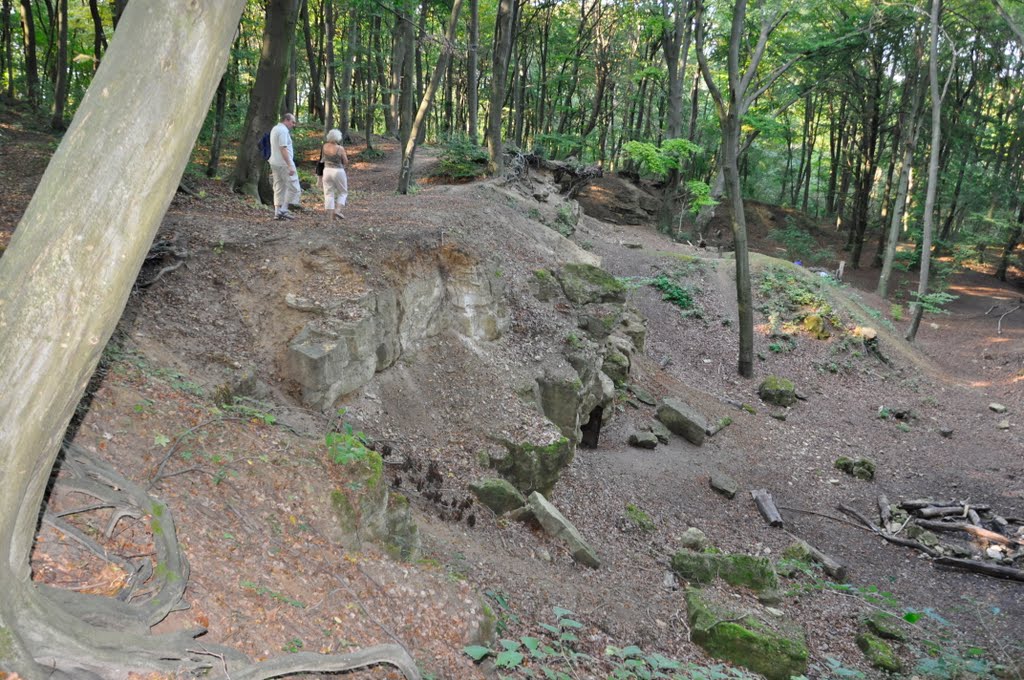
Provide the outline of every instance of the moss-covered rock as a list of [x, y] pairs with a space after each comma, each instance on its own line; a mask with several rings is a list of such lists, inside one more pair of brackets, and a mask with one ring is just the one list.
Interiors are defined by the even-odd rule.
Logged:
[[880, 638], [888, 640], [904, 641], [908, 638], [904, 628], [904, 622], [899, 618], [883, 611], [875, 610], [869, 616], [864, 619], [864, 625], [874, 634]]
[[770, 680], [788, 680], [793, 676], [803, 675], [807, 671], [808, 651], [803, 631], [796, 625], [780, 619], [772, 620], [753, 611], [743, 611], [712, 600], [703, 590], [691, 588], [685, 593], [692, 641], [716, 658], [736, 664], [763, 675]]
[[605, 354], [602, 366], [602, 371], [611, 378], [614, 384], [618, 387], [623, 385], [628, 382], [630, 369], [630, 360], [626, 355], [614, 349], [611, 349]]
[[561, 288], [558, 282], [549, 270], [545, 269], [539, 269], [534, 271], [534, 275], [532, 279], [529, 283], [529, 287], [534, 296], [539, 300], [543, 302], [549, 301], [561, 295]]
[[758, 395], [765, 402], [769, 404], [786, 407], [792, 405], [796, 400], [795, 388], [793, 383], [789, 380], [778, 376], [768, 376], [763, 380], [758, 389]]
[[862, 480], [869, 481], [873, 479], [875, 474], [875, 465], [873, 461], [865, 458], [854, 460], [845, 456], [841, 456], [835, 461], [834, 465], [838, 470]]
[[491, 478], [469, 484], [469, 489], [478, 499], [484, 505], [492, 510], [497, 516], [526, 505], [526, 497], [509, 482], [503, 479]]
[[862, 633], [856, 637], [856, 643], [872, 666], [881, 670], [891, 673], [900, 673], [903, 669], [903, 665], [897, 657], [891, 645], [884, 640], [871, 633]]
[[567, 264], [555, 273], [567, 298], [572, 302], [579, 305], [601, 302], [625, 302], [626, 287], [623, 283], [600, 268], [592, 265], [584, 264]]
[[387, 512], [387, 534], [384, 540], [384, 546], [386, 550], [393, 558], [406, 561], [414, 560], [419, 557], [422, 545], [418, 527], [413, 519], [408, 499], [404, 495], [392, 492], [389, 496]]
[[822, 340], [828, 339], [831, 335], [824, 318], [818, 314], [811, 314], [804, 318], [802, 325], [804, 329], [808, 334], [817, 339]]
[[575, 448], [567, 437], [562, 437], [548, 445], [536, 445], [529, 443], [515, 443], [500, 439], [498, 441], [505, 450], [488, 456], [488, 463], [524, 495], [537, 491], [545, 495], [549, 494], [560, 477], [561, 471], [571, 463], [574, 457]]
[[777, 574], [769, 560], [748, 555], [734, 555], [718, 553], [697, 552], [685, 550], [676, 553], [671, 560], [671, 568], [682, 578], [693, 584], [709, 584], [716, 578], [720, 578], [731, 585], [747, 587], [759, 592], [776, 590], [779, 586]]

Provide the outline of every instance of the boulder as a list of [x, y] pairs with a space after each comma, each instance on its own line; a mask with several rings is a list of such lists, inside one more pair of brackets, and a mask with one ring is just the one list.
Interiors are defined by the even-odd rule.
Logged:
[[993, 402], [988, 405], [988, 408], [992, 411], [998, 414], [1006, 413], [1007, 407], [1001, 403]]
[[857, 636], [856, 641], [858, 647], [864, 653], [865, 657], [872, 666], [888, 673], [902, 673], [903, 667], [892, 647], [888, 642], [870, 633], [862, 633]]
[[875, 474], [875, 464], [871, 460], [864, 458], [856, 460], [851, 459], [845, 456], [841, 456], [835, 461], [834, 466], [841, 471], [862, 480], [869, 481], [873, 479]]
[[503, 476], [516, 488], [524, 494], [535, 492], [550, 493], [562, 472], [573, 460], [575, 448], [567, 438], [562, 437], [548, 445], [536, 445], [529, 443], [515, 443], [501, 439], [496, 440], [504, 449], [488, 456], [488, 464]]
[[760, 674], [769, 680], [788, 680], [794, 676], [803, 676], [807, 671], [809, 655], [803, 630], [797, 625], [766, 611], [740, 607], [737, 603], [728, 602], [700, 589], [689, 588], [685, 597], [690, 627], [690, 639], [714, 657], [743, 667]]
[[597, 555], [584, 539], [577, 529], [541, 494], [535, 491], [528, 497], [528, 506], [532, 512], [534, 517], [549, 535], [564, 541], [568, 546], [574, 560], [580, 563], [595, 569], [600, 567], [600, 561]]
[[694, 552], [701, 552], [710, 547], [710, 542], [705, 533], [699, 529], [694, 527], [689, 527], [680, 537], [679, 542], [681, 547]]
[[568, 264], [554, 272], [565, 295], [574, 304], [581, 305], [604, 302], [625, 303], [626, 288], [623, 283], [599, 267], [586, 264]]
[[657, 448], [658, 440], [655, 434], [651, 432], [642, 432], [634, 431], [628, 435], [628, 444], [637, 448], [652, 449]]
[[693, 584], [709, 584], [718, 577], [734, 586], [743, 586], [759, 592], [777, 590], [779, 585], [778, 577], [771, 563], [767, 559], [748, 555], [733, 555], [721, 553], [708, 553], [685, 550], [676, 553], [671, 559], [671, 567], [681, 578]]
[[763, 380], [758, 389], [759, 397], [765, 402], [769, 404], [786, 407], [792, 405], [796, 400], [795, 388], [792, 382], [784, 378], [776, 376], [768, 376]]
[[510, 483], [504, 479], [492, 478], [469, 484], [469, 489], [478, 499], [481, 503], [492, 510], [497, 516], [526, 505], [526, 498]]
[[708, 425], [706, 419], [687, 404], [678, 399], [670, 397], [663, 400], [657, 409], [657, 418], [672, 432], [683, 437], [692, 443], [698, 446], [703, 444]]
[[671, 434], [667, 427], [659, 421], [655, 420], [649, 423], [646, 427], [653, 433], [661, 444], [667, 444]]
[[737, 494], [739, 487], [736, 481], [726, 474], [718, 471], [711, 472], [709, 484], [712, 489], [729, 499], [733, 499]]
[[638, 385], [634, 384], [630, 384], [628, 387], [629, 390], [636, 398], [640, 402], [650, 406], [655, 406], [657, 402], [654, 396], [650, 392]]

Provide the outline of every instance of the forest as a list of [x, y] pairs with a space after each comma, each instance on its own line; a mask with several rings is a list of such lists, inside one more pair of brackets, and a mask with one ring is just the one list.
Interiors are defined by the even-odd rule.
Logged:
[[[777, 206], [842, 234], [842, 267], [877, 272], [877, 296], [891, 296], [895, 270], [917, 277], [905, 339], [913, 342], [924, 313], [937, 313], [954, 299], [945, 286], [962, 265], [979, 261], [1001, 282], [1021, 269], [1024, 238], [1024, 5], [1018, 0], [877, 2], [866, 0], [576, 0], [265, 0], [171, 0], [2, 0], [0, 35], [0, 106], [22, 109], [61, 141], [0, 268], [0, 413], [0, 586], [15, 594], [0, 604], [0, 660], [30, 680], [46, 675], [44, 659], [89, 658], [95, 669], [117, 668], [134, 643], [154, 670], [172, 668], [164, 643], [105, 636], [122, 625], [134, 632], [162, 619], [186, 587], [165, 582], [170, 597], [124, 623], [126, 606], [52, 597], [27, 585], [37, 517], [64, 431], [116, 325], [172, 197], [189, 191], [188, 176], [222, 180], [236, 195], [266, 197], [268, 176], [257, 142], [288, 111], [298, 115], [297, 155], [311, 167], [324, 132], [335, 127], [359, 143], [364, 163], [385, 155], [373, 147], [395, 144], [402, 154], [392, 184], [402, 199], [419, 192], [414, 173], [417, 149], [432, 148], [452, 180], [508, 177], [530, 162], [549, 162], [574, 173], [617, 175], [657, 197], [656, 230], [678, 243], [716, 244], [735, 260], [735, 326], [739, 376], [751, 378], [759, 361], [746, 208], [753, 202]], [[411, 678], [419, 674], [406, 650], [382, 644], [323, 662], [295, 653], [296, 667], [327, 672], [390, 662]], [[182, 632], [170, 644], [197, 673], [219, 657], [226, 677], [274, 677], [285, 672], [271, 662], [248, 663], [227, 651], [195, 652]], [[161, 514], [143, 489], [112, 483], [122, 499]], [[804, 259], [834, 271], [835, 259], [804, 249]], [[776, 224], [780, 237], [801, 239], [800, 228]], [[82, 462], [83, 479], [109, 474]], [[78, 225], [90, 234], [88, 248], [78, 248]], [[710, 231], [724, 222], [725, 236]]]

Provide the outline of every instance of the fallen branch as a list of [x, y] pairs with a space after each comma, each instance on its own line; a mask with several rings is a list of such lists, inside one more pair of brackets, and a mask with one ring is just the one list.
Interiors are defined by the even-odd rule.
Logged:
[[1000, 316], [997, 325], [997, 334], [1001, 334], [1001, 325], [1003, 318], [1008, 315], [1021, 309], [1021, 305], [1017, 305], [1019, 306], [1013, 308]]
[[962, 531], [970, 534], [976, 537], [990, 542], [1008, 546], [1013, 545], [1019, 545], [1024, 546], [1024, 541], [1017, 539], [1011, 539], [995, 532], [984, 529], [970, 524], [923, 520], [917, 520], [917, 526], [934, 531]]
[[378, 645], [347, 654], [339, 655], [325, 655], [309, 652], [291, 654], [274, 658], [231, 672], [230, 680], [261, 680], [300, 673], [313, 672], [335, 673], [384, 664], [389, 664], [399, 669], [407, 680], [419, 680], [421, 676], [412, 658], [402, 647], [395, 645]]
[[854, 509], [841, 504], [838, 507], [839, 510], [857, 519], [874, 533], [889, 542], [918, 550], [927, 554], [931, 557], [939, 557], [938, 552], [916, 541], [899, 538], [881, 530], [860, 513]]
[[997, 565], [986, 562], [967, 559], [948, 557], [939, 557], [934, 561], [936, 565], [954, 568], [995, 577], [1024, 582], [1024, 571], [1014, 568]]

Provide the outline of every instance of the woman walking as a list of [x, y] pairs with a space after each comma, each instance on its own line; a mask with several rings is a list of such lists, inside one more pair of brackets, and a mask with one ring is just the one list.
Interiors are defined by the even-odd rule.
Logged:
[[345, 169], [348, 163], [347, 155], [342, 144], [342, 133], [337, 129], [331, 129], [327, 134], [322, 149], [322, 156], [324, 164], [323, 176], [324, 208], [329, 218], [345, 219], [340, 209], [346, 205], [348, 193], [347, 176]]

